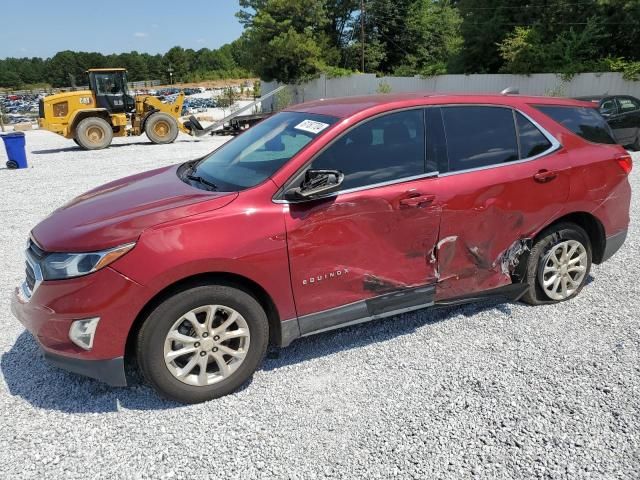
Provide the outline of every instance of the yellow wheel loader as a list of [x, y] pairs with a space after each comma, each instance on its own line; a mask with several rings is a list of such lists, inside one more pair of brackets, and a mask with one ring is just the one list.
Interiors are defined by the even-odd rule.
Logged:
[[191, 122], [184, 124], [179, 121], [185, 96], [181, 91], [172, 103], [163, 103], [159, 98], [149, 95], [140, 95], [132, 96], [128, 93], [126, 71], [123, 67], [109, 69], [91, 69], [87, 71], [90, 90], [66, 92], [47, 96], [40, 100], [39, 111], [39, 127], [73, 140], [81, 147], [92, 150], [103, 149], [110, 145], [113, 137], [138, 136], [145, 133], [152, 142], [158, 144], [172, 143], [180, 131], [191, 135]]

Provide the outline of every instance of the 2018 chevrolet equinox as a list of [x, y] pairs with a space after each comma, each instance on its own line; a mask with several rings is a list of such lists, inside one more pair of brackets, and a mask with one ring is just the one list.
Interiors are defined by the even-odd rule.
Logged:
[[624, 243], [629, 221], [631, 156], [613, 140], [609, 127], [591, 103], [555, 98], [508, 95], [444, 95], [403, 94], [320, 100], [291, 107], [265, 120], [201, 159], [124, 178], [91, 190], [55, 211], [32, 230], [26, 252], [26, 279], [12, 297], [12, 312], [36, 338], [50, 363], [119, 386], [126, 386], [125, 359], [135, 358], [146, 379], [164, 396], [190, 404], [229, 394], [245, 383], [260, 364], [269, 343], [286, 346], [296, 338], [376, 318], [436, 305], [464, 303], [494, 294], [536, 305], [568, 300], [580, 293], [592, 266], [608, 259]]

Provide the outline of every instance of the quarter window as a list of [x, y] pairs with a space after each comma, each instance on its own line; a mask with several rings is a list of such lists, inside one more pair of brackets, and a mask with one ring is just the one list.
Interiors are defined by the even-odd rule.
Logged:
[[311, 169], [341, 170], [345, 177], [342, 188], [348, 189], [390, 181], [423, 174], [425, 170], [425, 138], [423, 109], [403, 111], [385, 115], [366, 122], [356, 127], [345, 134], [312, 161]]
[[516, 120], [518, 131], [518, 136], [520, 148], [520, 158], [525, 159], [541, 154], [550, 148], [551, 144], [549, 141], [535, 125], [520, 113], [516, 112]]
[[514, 161], [519, 158], [515, 127], [512, 110], [508, 108], [483, 106], [457, 106], [442, 108], [442, 112], [446, 133], [450, 171], [457, 171], [499, 164]]
[[614, 139], [609, 126], [599, 112], [595, 108], [580, 107], [543, 105], [535, 107], [554, 120], [581, 137], [590, 142], [606, 144], [612, 144], [616, 143]]

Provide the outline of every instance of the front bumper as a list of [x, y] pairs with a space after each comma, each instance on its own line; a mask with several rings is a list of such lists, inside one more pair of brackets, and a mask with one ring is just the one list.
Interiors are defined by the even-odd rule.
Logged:
[[[34, 291], [30, 299], [26, 300], [17, 287], [11, 299], [11, 310], [15, 317], [33, 334], [43, 351], [45, 359], [58, 367], [103, 381], [114, 386], [125, 386], [124, 357], [128, 334], [144, 299], [143, 287], [108, 267], [93, 274], [68, 280], [42, 282]], [[84, 350], [73, 343], [69, 337], [69, 330], [74, 320], [101, 317], [95, 333], [93, 347], [89, 350]]]
[[44, 351], [44, 357], [48, 362], [57, 367], [68, 371], [74, 373], [96, 379], [112, 386], [119, 387], [127, 386], [127, 381], [124, 366], [124, 358], [120, 357], [112, 359], [100, 360], [95, 360], [79, 359], [55, 354], [50, 352]]

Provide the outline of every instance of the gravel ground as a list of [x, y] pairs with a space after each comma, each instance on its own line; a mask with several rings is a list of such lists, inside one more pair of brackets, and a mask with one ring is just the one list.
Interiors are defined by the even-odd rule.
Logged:
[[[36, 343], [10, 315], [8, 296], [23, 275], [22, 250], [30, 227], [54, 208], [91, 187], [128, 174], [193, 158], [210, 150], [224, 139], [208, 138], [198, 141], [181, 135], [174, 145], [152, 146], [143, 139], [118, 140], [111, 150], [84, 153], [52, 133], [34, 131], [26, 134], [31, 168], [25, 171], [0, 170], [3, 203], [0, 207], [0, 287], [1, 370], [0, 395], [0, 463], [3, 478], [268, 478], [625, 478], [640, 479], [640, 246], [637, 216], [633, 220], [626, 245], [610, 262], [593, 269], [591, 280], [577, 299], [557, 306], [531, 307], [519, 304], [491, 302], [461, 307], [422, 311], [300, 340], [278, 354], [272, 353], [250, 383], [236, 394], [204, 404], [186, 407], [161, 400], [143, 383], [130, 388], [114, 388], [49, 367], [39, 356]], [[636, 191], [640, 186], [638, 166], [630, 177]], [[640, 211], [634, 196], [633, 215]]]

